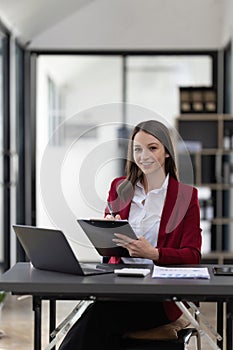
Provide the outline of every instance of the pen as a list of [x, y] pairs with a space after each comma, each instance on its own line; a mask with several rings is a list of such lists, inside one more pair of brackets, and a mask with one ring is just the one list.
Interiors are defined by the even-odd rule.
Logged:
[[107, 202], [107, 204], [110, 214], [114, 217], [115, 217], [115, 213], [114, 213], [111, 205], [110, 202]]

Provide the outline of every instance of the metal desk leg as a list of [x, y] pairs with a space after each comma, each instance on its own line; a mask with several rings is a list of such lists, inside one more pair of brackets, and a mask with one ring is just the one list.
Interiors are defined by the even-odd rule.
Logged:
[[[49, 304], [49, 344], [53, 339], [53, 337], [51, 335], [54, 330], [55, 330], [56, 326], [56, 300], [52, 299], [50, 299]], [[54, 346], [52, 350], [55, 350], [56, 348], [56, 346]]]
[[227, 315], [226, 324], [226, 349], [228, 350], [232, 350], [233, 348], [233, 301], [228, 301], [226, 304], [226, 317]]
[[[223, 302], [217, 302], [217, 332], [223, 336], [224, 339], [224, 327], [223, 323], [224, 321], [223, 314], [224, 310], [223, 306], [224, 306]], [[223, 339], [221, 340], [217, 340], [218, 347], [219, 346], [222, 350], [223, 346]]]
[[41, 299], [38, 297], [33, 296], [33, 302], [34, 320], [34, 350], [41, 350]]
[[52, 333], [51, 335], [53, 339], [48, 345], [45, 349], [46, 350], [50, 350], [54, 349], [54, 347], [61, 338], [64, 337], [73, 325], [82, 315], [88, 307], [90, 305], [95, 301], [93, 300], [83, 300], [78, 303], [78, 304], [71, 312], [61, 323]]
[[[185, 304], [182, 302], [177, 300], [177, 298], [173, 298], [176, 304], [180, 309], [182, 312], [190, 322], [197, 330], [201, 336], [205, 337], [208, 341], [208, 342], [212, 349], [217, 350], [221, 350], [215, 342], [200, 325], [187, 308]], [[199, 310], [199, 309], [194, 303], [190, 302], [186, 302], [191, 308], [195, 313], [202, 321], [215, 338], [220, 340], [222, 338], [202, 314]]]

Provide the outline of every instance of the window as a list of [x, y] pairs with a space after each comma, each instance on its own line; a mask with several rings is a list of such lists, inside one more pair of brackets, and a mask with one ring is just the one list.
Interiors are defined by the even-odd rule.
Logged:
[[[122, 108], [122, 100], [130, 104], [153, 110], [168, 119], [169, 123], [174, 125], [174, 119], [179, 113], [179, 86], [199, 85], [212, 86], [215, 81], [213, 74], [213, 61], [210, 55], [149, 55], [110, 54], [51, 55], [39, 54], [37, 61], [37, 134], [36, 138], [37, 184], [37, 226], [57, 226], [64, 230], [80, 258], [96, 259], [97, 257], [84, 236], [76, 222], [77, 217], [90, 216], [102, 216], [110, 182], [115, 176], [122, 175], [122, 159], [126, 155], [124, 142], [119, 142], [119, 136], [125, 131], [124, 124], [134, 125], [143, 118], [142, 113], [135, 113], [129, 108]], [[43, 171], [45, 181], [52, 185], [44, 191], [43, 186]], [[56, 167], [60, 167], [58, 172], [54, 171]]]

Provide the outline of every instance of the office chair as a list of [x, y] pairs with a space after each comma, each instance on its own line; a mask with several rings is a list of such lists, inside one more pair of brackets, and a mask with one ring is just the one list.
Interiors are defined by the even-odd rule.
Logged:
[[121, 349], [124, 350], [185, 350], [187, 345], [192, 337], [195, 336], [196, 338], [196, 350], [201, 350], [201, 345], [198, 331], [194, 328], [186, 328], [177, 332], [178, 336], [178, 339], [159, 340], [137, 339], [131, 339], [133, 338], [128, 339], [126, 338], [122, 340], [122, 345]]
[[[122, 341], [122, 350], [186, 350], [186, 347], [193, 336], [195, 337], [195, 342], [196, 350], [201, 350], [201, 344], [200, 333], [195, 327], [189, 326], [185, 320], [180, 318], [177, 322], [176, 320], [171, 327], [166, 328], [166, 324], [163, 329], [162, 334], [168, 337], [170, 333], [170, 339], [155, 339], [149, 335], [150, 331], [142, 334], [138, 337], [138, 332], [129, 334], [129, 337], [126, 336]], [[194, 312], [194, 318], [197, 324], [201, 323], [200, 322], [200, 315], [197, 308]], [[177, 339], [172, 339], [171, 335], [176, 329]], [[152, 334], [155, 335], [155, 334], [152, 329]], [[158, 330], [157, 332], [157, 338], [158, 338]], [[147, 339], [146, 337], [150, 338], [152, 339]], [[161, 337], [161, 330], [160, 335]], [[134, 338], [137, 337], [137, 339]]]

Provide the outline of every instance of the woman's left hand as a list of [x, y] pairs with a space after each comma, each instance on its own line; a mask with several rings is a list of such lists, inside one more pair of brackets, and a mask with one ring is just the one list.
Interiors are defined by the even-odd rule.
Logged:
[[159, 256], [158, 249], [154, 247], [146, 240], [144, 236], [140, 236], [137, 240], [131, 238], [125, 235], [119, 233], [115, 233], [115, 238], [112, 240], [119, 246], [121, 246], [125, 248], [129, 251], [129, 255], [132, 257], [136, 257], [145, 258], [153, 260], [158, 260]]

